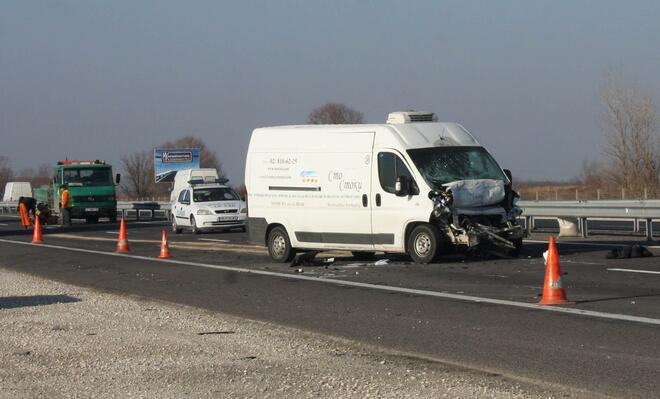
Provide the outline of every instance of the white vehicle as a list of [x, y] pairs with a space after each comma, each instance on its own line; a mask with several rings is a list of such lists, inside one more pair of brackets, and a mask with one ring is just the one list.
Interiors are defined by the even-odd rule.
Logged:
[[324, 250], [351, 250], [356, 255], [371, 255], [375, 252], [407, 253], [418, 263], [429, 263], [439, 255], [456, 249], [492, 251], [516, 256], [522, 245], [523, 230], [516, 221], [521, 212], [514, 202], [518, 196], [511, 188], [510, 172], [503, 170], [469, 132], [459, 124], [437, 122], [433, 113], [411, 112], [390, 113], [387, 124], [343, 125], [313, 125], [260, 128], [253, 131], [248, 151], [245, 175], [249, 207], [248, 226], [250, 241], [267, 246], [272, 260], [290, 261], [297, 251]]
[[18, 201], [20, 197], [33, 197], [31, 186], [31, 183], [27, 182], [9, 182], [5, 184], [5, 189], [3, 198], [3, 202], [13, 202]]
[[207, 179], [190, 180], [187, 186], [178, 192], [178, 196], [172, 204], [172, 231], [178, 235], [184, 228], [189, 229], [197, 235], [203, 231], [218, 230], [226, 230], [238, 228], [245, 232], [245, 227], [247, 212], [246, 204], [233, 189], [224, 185], [227, 179], [218, 179], [212, 182]]
[[212, 168], [203, 168], [199, 169], [187, 169], [178, 171], [174, 178], [173, 188], [171, 192], [170, 201], [175, 202], [178, 197], [180, 192], [185, 188], [188, 188], [190, 181], [196, 181], [201, 180], [206, 182], [215, 183], [219, 177], [216, 169]]

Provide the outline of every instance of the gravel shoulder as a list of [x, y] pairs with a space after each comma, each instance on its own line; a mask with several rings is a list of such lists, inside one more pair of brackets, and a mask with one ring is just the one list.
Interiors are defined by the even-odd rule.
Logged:
[[159, 397], [164, 398], [193, 397], [266, 398], [317, 397], [340, 398], [415, 398], [438, 397], [461, 398], [560, 398], [595, 397], [590, 394], [463, 368], [394, 353], [332, 337], [173, 304], [114, 295], [0, 269], [0, 398], [29, 397], [59, 398], [64, 397]]

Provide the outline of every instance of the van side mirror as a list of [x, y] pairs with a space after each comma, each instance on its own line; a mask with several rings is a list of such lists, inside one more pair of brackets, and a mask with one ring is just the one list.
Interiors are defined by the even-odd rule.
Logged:
[[510, 170], [508, 169], [503, 169], [504, 174], [505, 174], [511, 183], [513, 183], [512, 178], [512, 174]]
[[403, 176], [399, 176], [396, 178], [395, 187], [395, 195], [401, 197], [409, 195], [411, 191], [411, 180], [406, 176], [401, 175]]
[[116, 184], [119, 184], [121, 180], [121, 175], [118, 173], [117, 172], [115, 179]]

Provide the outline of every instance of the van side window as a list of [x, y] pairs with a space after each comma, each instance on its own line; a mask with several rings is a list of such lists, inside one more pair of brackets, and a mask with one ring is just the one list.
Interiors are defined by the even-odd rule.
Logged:
[[184, 199], [186, 190], [182, 190], [179, 195], [177, 201], [177, 202], [182, 203], [184, 202]]
[[412, 175], [405, 164], [396, 154], [387, 152], [378, 153], [378, 170], [380, 183], [383, 190], [389, 193], [395, 193], [395, 184], [397, 176], [406, 176], [413, 179]]
[[190, 190], [185, 190], [184, 193], [184, 201], [186, 204], [190, 204]]

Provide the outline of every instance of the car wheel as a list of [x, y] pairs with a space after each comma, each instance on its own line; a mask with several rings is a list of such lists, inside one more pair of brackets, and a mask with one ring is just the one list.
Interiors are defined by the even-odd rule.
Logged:
[[192, 233], [196, 234], [200, 234], [201, 232], [201, 231], [197, 225], [194, 216], [191, 215], [190, 219], [191, 229]]
[[411, 232], [408, 239], [407, 251], [415, 263], [427, 264], [433, 261], [438, 254], [439, 240], [439, 232], [434, 226], [427, 224], [423, 224], [415, 227]]
[[271, 258], [272, 259], [277, 262], [290, 262], [295, 255], [295, 253], [292, 247], [286, 230], [281, 226], [277, 226], [271, 230], [268, 236], [268, 251]]
[[179, 227], [176, 222], [176, 217], [173, 216], [172, 219], [172, 232], [176, 234], [180, 234], [182, 232], [182, 228]]

